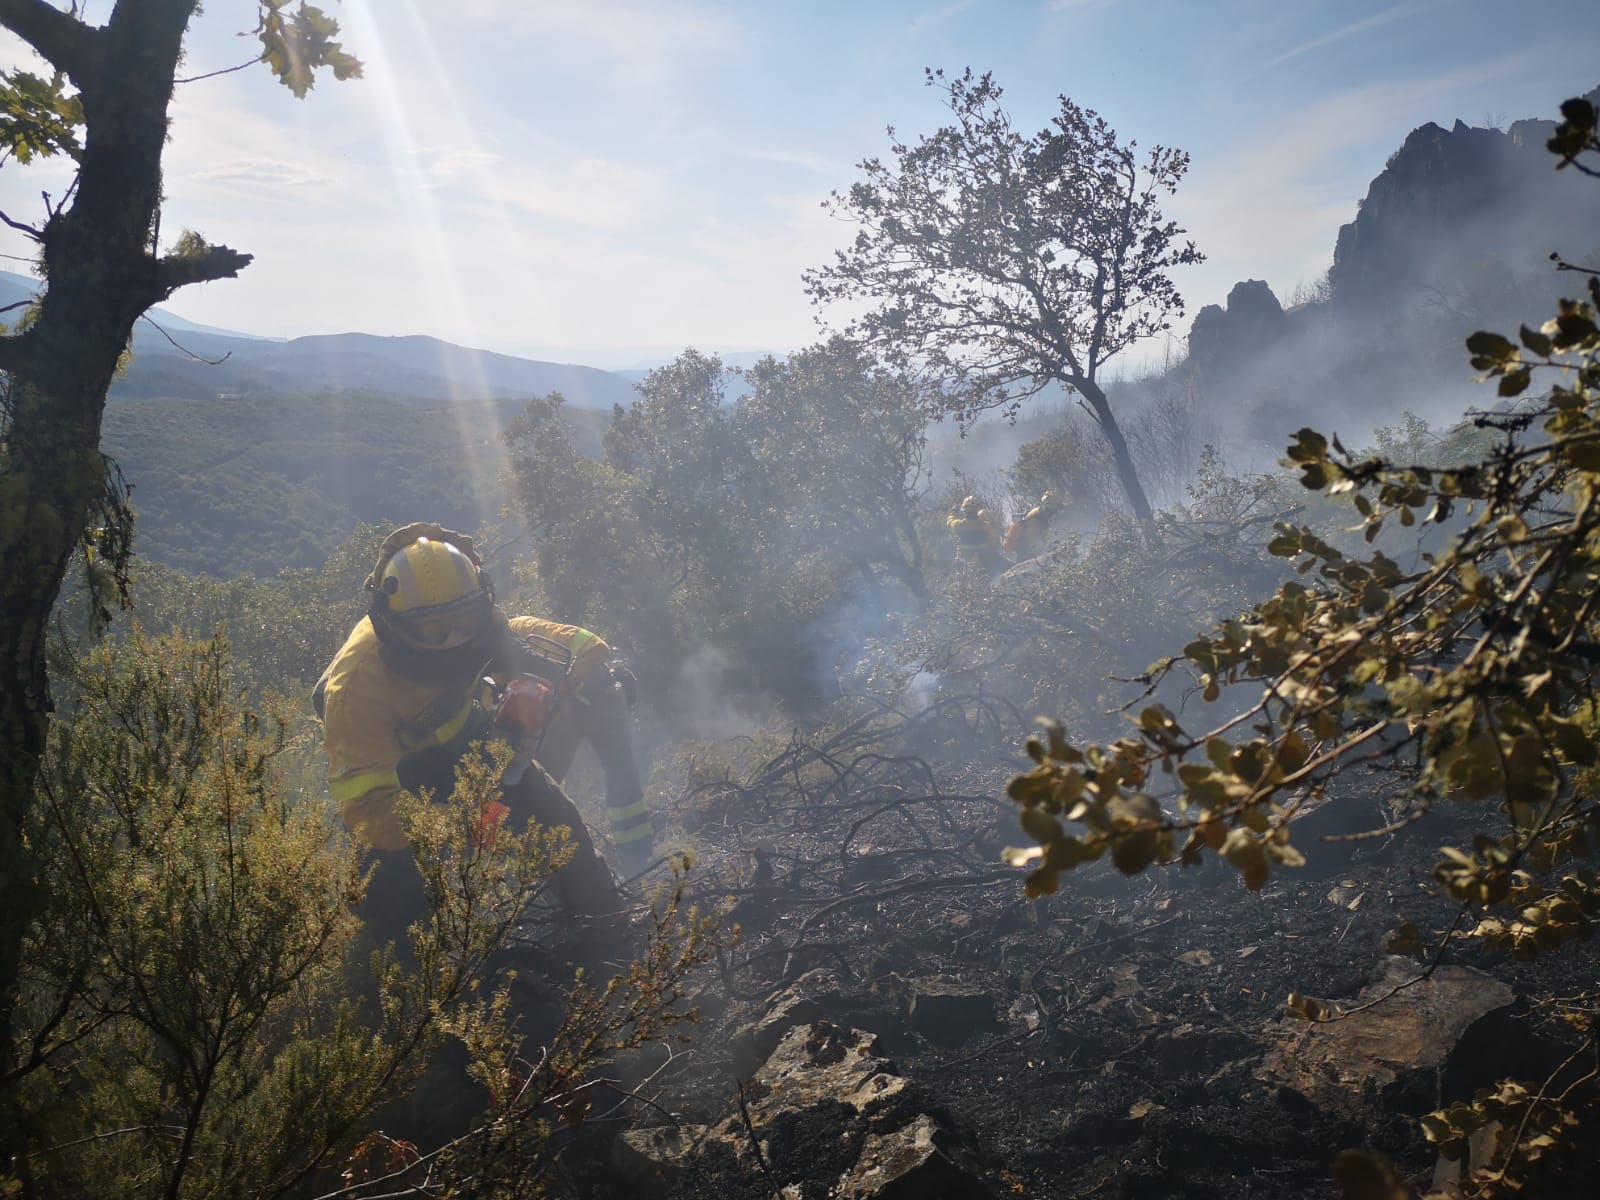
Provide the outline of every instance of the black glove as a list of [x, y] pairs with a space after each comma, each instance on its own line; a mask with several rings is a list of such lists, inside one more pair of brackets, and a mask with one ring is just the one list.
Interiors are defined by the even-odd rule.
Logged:
[[622, 690], [627, 703], [630, 708], [636, 705], [638, 692], [638, 680], [624, 659], [612, 659], [606, 665], [611, 681]]

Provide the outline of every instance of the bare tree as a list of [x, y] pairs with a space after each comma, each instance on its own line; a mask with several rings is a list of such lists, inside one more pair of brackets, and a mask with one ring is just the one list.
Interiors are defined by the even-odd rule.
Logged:
[[894, 367], [927, 369], [943, 380], [938, 406], [965, 420], [994, 407], [1014, 414], [1024, 402], [1055, 386], [1080, 396], [1107, 439], [1122, 487], [1137, 518], [1149, 522], [1151, 510], [1125, 439], [1098, 378], [1104, 365], [1129, 345], [1167, 330], [1184, 305], [1168, 273], [1176, 266], [1201, 262], [1204, 257], [1158, 209], [1158, 196], [1173, 193], [1188, 168], [1188, 154], [1158, 146], [1141, 157], [1099, 116], [1064, 97], [1049, 127], [1027, 138], [1015, 131], [991, 75], [974, 76], [970, 69], [953, 79], [930, 69], [926, 83], [944, 92], [955, 121], [910, 146], [890, 135], [893, 162], [869, 159], [859, 165], [865, 177], [824, 205], [861, 228], [830, 265], [806, 272], [805, 285], [814, 302], [865, 301], [870, 308], [847, 325], [851, 336], [878, 349]]

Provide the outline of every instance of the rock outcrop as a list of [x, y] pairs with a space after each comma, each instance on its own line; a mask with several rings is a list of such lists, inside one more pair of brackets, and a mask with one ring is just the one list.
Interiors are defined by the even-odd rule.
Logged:
[[[1555, 126], [1551, 121], [1519, 121], [1506, 131], [1470, 127], [1458, 120], [1449, 131], [1431, 122], [1413, 131], [1371, 184], [1354, 220], [1340, 228], [1330, 277], [1335, 311], [1345, 317], [1386, 317], [1424, 292], [1447, 294], [1499, 269], [1526, 270], [1537, 266], [1555, 250], [1575, 259], [1600, 248], [1595, 244], [1571, 245], [1569, 239], [1581, 230], [1600, 240], [1600, 191], [1571, 171], [1553, 180], [1555, 164], [1545, 145]], [[1587, 97], [1600, 103], [1600, 88]]]
[[1189, 338], [1189, 359], [1194, 368], [1204, 376], [1211, 377], [1226, 374], [1281, 344], [1290, 331], [1289, 318], [1267, 283], [1261, 279], [1238, 282], [1230, 292], [1225, 306], [1206, 305], [1196, 315]]
[[692, 1189], [697, 1170], [720, 1159], [750, 1162], [779, 1194], [799, 1200], [825, 1196], [855, 1200], [906, 1200], [934, 1196], [957, 1200], [982, 1200], [995, 1195], [962, 1142], [937, 1115], [925, 1110], [918, 1092], [884, 1055], [874, 1034], [819, 1020], [791, 1028], [740, 1092], [737, 1109], [716, 1125], [691, 1125], [628, 1130], [618, 1138], [613, 1161], [646, 1195], [666, 1196]]
[[1512, 1005], [1515, 993], [1505, 984], [1468, 967], [1444, 966], [1415, 984], [1420, 968], [1408, 960], [1389, 958], [1353, 1008], [1385, 996], [1385, 1002], [1345, 1015], [1334, 1009], [1338, 1019], [1316, 1024], [1287, 1019], [1269, 1031], [1269, 1047], [1261, 1073], [1265, 1080], [1294, 1090], [1321, 1108], [1352, 1119], [1368, 1119], [1394, 1106], [1396, 1093], [1409, 1090], [1424, 1095], [1437, 1086], [1438, 1077], [1466, 1032], [1478, 1020]]

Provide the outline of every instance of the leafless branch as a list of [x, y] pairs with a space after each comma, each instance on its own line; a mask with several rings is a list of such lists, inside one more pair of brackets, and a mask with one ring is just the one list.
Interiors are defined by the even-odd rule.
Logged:
[[142, 314], [141, 319], [147, 322], [159, 332], [175, 348], [200, 362], [213, 366], [223, 364], [231, 355], [231, 350], [224, 353], [221, 358], [214, 360], [209, 359], [190, 350], [179, 343], [159, 324], [147, 314]]
[[1431, 977], [1440, 965], [1453, 937], [1470, 910], [1470, 905], [1464, 903], [1460, 906], [1454, 920], [1441, 939], [1432, 958], [1418, 974], [1397, 984], [1370, 1000], [1350, 1008], [1339, 1007], [1334, 1011], [1313, 1019], [1313, 1024], [1327, 1024], [1344, 1020], [1351, 1016], [1380, 1006], [1401, 992]]
[[174, 84], [186, 84], [205, 80], [237, 72], [251, 68], [261, 62], [261, 58], [257, 56], [240, 64], [194, 76], [175, 79]]
[[772, 1177], [771, 1171], [756, 1135], [745, 1098], [743, 1086], [741, 1082], [737, 1085], [739, 1108], [745, 1130], [763, 1176], [774, 1197], [781, 1199], [782, 1194]]
[[42, 232], [35, 227], [13, 219], [0, 210], [0, 222], [15, 230], [26, 234], [35, 240], [42, 240]]
[[157, 274], [159, 293], [162, 299], [186, 285], [234, 277], [253, 260], [253, 256], [218, 244], [199, 254], [166, 255], [157, 262]]

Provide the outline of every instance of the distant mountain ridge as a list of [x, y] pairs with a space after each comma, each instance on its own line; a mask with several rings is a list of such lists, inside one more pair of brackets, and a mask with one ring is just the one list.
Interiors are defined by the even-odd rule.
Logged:
[[[14, 325], [21, 312], [21, 307], [36, 297], [40, 283], [38, 279], [0, 269], [0, 309], [10, 310], [0, 315], [0, 321]], [[254, 335], [193, 322], [159, 307], [149, 310], [150, 318], [171, 333], [206, 333], [252, 340], [283, 340], [259, 338]]]
[[[110, 391], [111, 403], [156, 399], [196, 400], [253, 396], [365, 393], [400, 400], [480, 401], [561, 392], [572, 407], [603, 409], [635, 399], [632, 381], [618, 374], [582, 365], [550, 363], [465, 347], [426, 335], [390, 337], [361, 333], [316, 335], [280, 341], [204, 326], [153, 308], [150, 320], [135, 324], [132, 362]], [[39, 280], [0, 271], [0, 307], [26, 302], [36, 294]]]

